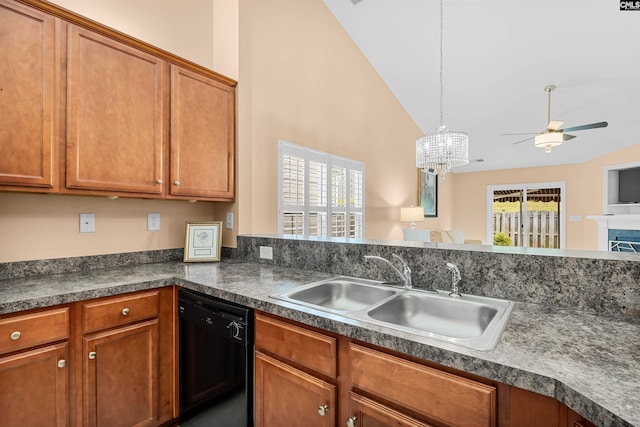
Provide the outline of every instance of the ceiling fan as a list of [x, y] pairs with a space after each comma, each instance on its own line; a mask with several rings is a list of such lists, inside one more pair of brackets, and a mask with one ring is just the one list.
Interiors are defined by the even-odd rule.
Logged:
[[561, 128], [565, 122], [558, 120], [551, 120], [550, 109], [551, 111], [551, 93], [556, 89], [556, 85], [547, 85], [544, 89], [548, 97], [547, 128], [539, 133], [509, 133], [501, 135], [535, 135], [513, 143], [518, 144], [534, 139], [535, 147], [544, 148], [545, 153], [549, 153], [553, 147], [560, 145], [564, 142], [575, 138], [575, 136], [564, 133], [567, 132], [577, 131], [605, 127], [609, 125], [606, 121], [576, 126], [564, 129]]

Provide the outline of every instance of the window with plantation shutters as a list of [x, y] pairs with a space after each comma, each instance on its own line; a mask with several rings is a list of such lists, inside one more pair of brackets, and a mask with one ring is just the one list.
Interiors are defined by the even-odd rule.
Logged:
[[297, 145], [284, 141], [279, 141], [279, 209], [278, 232], [284, 234], [310, 236], [343, 237], [364, 237], [364, 163], [348, 159]]

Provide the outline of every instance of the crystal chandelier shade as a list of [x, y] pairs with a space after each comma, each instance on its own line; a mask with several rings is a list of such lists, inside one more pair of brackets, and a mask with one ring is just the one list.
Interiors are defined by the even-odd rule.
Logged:
[[468, 137], [467, 133], [459, 131], [450, 131], [445, 126], [441, 126], [436, 133], [426, 134], [416, 140], [416, 166], [421, 169], [438, 175], [440, 180], [444, 180], [444, 176], [454, 167], [468, 164]]
[[453, 167], [465, 165], [469, 163], [468, 153], [469, 145], [469, 139], [467, 133], [459, 131], [452, 131], [448, 130], [443, 121], [444, 112], [443, 103], [444, 96], [443, 73], [443, 11], [442, 0], [440, 0], [440, 126], [436, 132], [424, 135], [416, 140], [416, 166], [428, 173], [437, 174], [442, 182], [445, 176]]

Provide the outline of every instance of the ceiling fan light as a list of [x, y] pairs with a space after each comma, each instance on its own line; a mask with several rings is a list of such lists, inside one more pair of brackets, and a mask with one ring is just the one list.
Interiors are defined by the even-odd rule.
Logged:
[[562, 144], [564, 139], [562, 133], [546, 133], [535, 136], [534, 143], [536, 147], [540, 148], [544, 148], [546, 153], [550, 152], [552, 148], [558, 146]]

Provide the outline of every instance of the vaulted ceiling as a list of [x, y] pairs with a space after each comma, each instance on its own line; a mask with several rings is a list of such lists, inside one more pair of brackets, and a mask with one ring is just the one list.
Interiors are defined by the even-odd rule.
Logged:
[[[453, 130], [465, 131], [469, 134], [471, 164], [453, 170], [463, 172], [580, 163], [640, 142], [640, 11], [620, 11], [618, 2], [609, 0], [444, 0], [443, 17], [444, 124]], [[434, 131], [440, 123], [440, 2], [433, 0], [324, 0], [325, 3], [424, 133]], [[536, 133], [547, 127], [547, 95], [543, 88], [551, 84], [558, 87], [552, 94], [551, 119], [563, 120], [568, 127], [607, 120], [609, 127], [572, 133], [577, 137], [546, 154], [531, 141], [513, 145], [526, 136], [502, 136], [503, 133], [522, 132]]]

